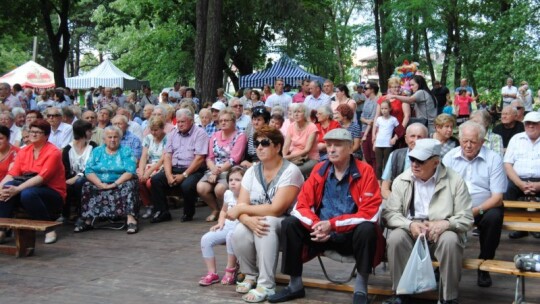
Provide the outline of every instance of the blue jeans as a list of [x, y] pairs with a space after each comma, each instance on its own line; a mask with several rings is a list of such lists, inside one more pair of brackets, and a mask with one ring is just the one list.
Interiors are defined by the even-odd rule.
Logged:
[[[0, 218], [12, 218], [15, 209], [20, 206], [27, 212], [32, 219], [37, 220], [46, 220], [44, 221], [54, 220], [61, 210], [64, 202], [60, 194], [51, 188], [44, 186], [37, 186], [24, 189], [17, 195], [6, 201], [0, 201]], [[20, 182], [14, 181], [6, 182], [6, 185], [12, 185], [16, 186], [20, 184]]]

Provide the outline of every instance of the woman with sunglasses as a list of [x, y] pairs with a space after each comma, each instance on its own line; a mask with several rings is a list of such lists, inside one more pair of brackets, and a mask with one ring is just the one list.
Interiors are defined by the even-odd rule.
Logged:
[[254, 142], [253, 137], [254, 133], [260, 130], [264, 126], [268, 125], [271, 117], [269, 113], [264, 106], [260, 106], [252, 108], [252, 113], [251, 122], [246, 129], [247, 141], [247, 147], [245, 160], [241, 162], [240, 166], [247, 168], [251, 167], [255, 162], [258, 162], [258, 157], [256, 151], [257, 147], [254, 146]]
[[236, 116], [233, 110], [226, 108], [219, 112], [219, 120], [220, 130], [212, 135], [209, 141], [209, 152], [206, 159], [206, 163], [208, 170], [202, 178], [197, 184], [197, 192], [202, 199], [210, 208], [212, 212], [206, 219], [207, 222], [216, 221], [218, 218], [220, 207], [222, 205], [224, 194], [228, 187], [227, 175], [230, 168], [239, 164], [243, 158], [247, 140], [245, 134], [236, 130]]
[[[22, 206], [33, 220], [54, 220], [61, 211], [66, 195], [66, 182], [64, 174], [60, 173], [64, 171], [61, 151], [53, 144], [47, 141], [52, 130], [50, 124], [42, 119], [38, 119], [30, 125], [30, 138], [31, 144], [19, 150], [13, 165], [4, 178], [0, 183], [0, 218], [12, 218], [17, 207]], [[56, 242], [57, 236], [54, 229], [45, 230], [45, 243], [50, 244]], [[4, 232], [0, 232], [0, 244], [5, 236]]]
[[240, 271], [246, 275], [244, 281], [236, 285], [236, 292], [245, 294], [242, 298], [247, 302], [264, 302], [269, 295], [275, 294], [275, 271], [278, 257], [281, 222], [294, 204], [304, 179], [299, 169], [284, 158], [281, 151], [284, 143], [284, 138], [280, 131], [268, 126], [264, 126], [254, 133], [254, 145], [260, 162], [247, 170], [242, 182], [237, 205], [227, 212], [228, 219], [239, 219], [233, 235], [234, 252], [238, 259], [240, 266]]

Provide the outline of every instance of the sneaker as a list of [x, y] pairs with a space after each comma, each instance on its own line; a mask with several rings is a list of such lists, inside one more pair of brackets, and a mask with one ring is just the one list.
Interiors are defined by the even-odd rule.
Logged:
[[524, 271], [531, 271], [536, 272], [538, 267], [538, 263], [536, 259], [532, 258], [522, 257], [520, 257], [515, 260], [515, 265], [517, 269]]
[[478, 228], [474, 228], [472, 231], [472, 236], [479, 237], [480, 233], [480, 230]]
[[209, 272], [206, 276], [202, 277], [200, 281], [199, 280], [199, 285], [204, 286], [208, 286], [220, 282], [219, 277], [217, 273], [213, 273]]

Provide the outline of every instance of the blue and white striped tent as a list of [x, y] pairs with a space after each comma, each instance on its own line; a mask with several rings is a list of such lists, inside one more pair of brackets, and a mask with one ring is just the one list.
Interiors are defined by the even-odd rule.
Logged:
[[280, 78], [287, 84], [293, 86], [298, 86], [303, 79], [316, 80], [324, 82], [325, 78], [309, 73], [290, 60], [290, 58], [282, 57], [271, 67], [260, 72], [242, 76], [240, 76], [240, 88], [261, 88], [266, 84], [273, 86], [276, 79]]
[[149, 81], [140, 81], [122, 71], [113, 64], [110, 60], [107, 59], [98, 66], [87, 73], [76, 77], [66, 78], [66, 86], [67, 86], [73, 89], [87, 89], [93, 87], [119, 87], [125, 90], [129, 90], [133, 89], [140, 90], [142, 85], [149, 85]]

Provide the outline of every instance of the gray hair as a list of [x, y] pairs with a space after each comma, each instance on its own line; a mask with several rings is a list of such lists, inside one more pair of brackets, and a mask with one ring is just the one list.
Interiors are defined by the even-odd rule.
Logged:
[[[284, 115], [284, 111], [283, 107], [279, 106], [276, 106], [272, 107], [271, 115], [275, 114], [279, 114], [283, 116]], [[290, 107], [289, 108], [295, 107], [293, 106], [296, 104], [292, 104], [288, 106]]]
[[163, 121], [166, 121], [167, 116], [168, 112], [166, 108], [165, 107], [161, 105], [158, 105], [154, 107], [153, 111], [155, 111], [159, 109], [159, 111], [160, 109], [162, 114], [161, 114]]
[[466, 129], [471, 130], [469, 129], [476, 130], [478, 134], [478, 140], [480, 141], [484, 141], [486, 130], [482, 125], [473, 121], [469, 120], [459, 126], [459, 138], [461, 139], [463, 131]]
[[193, 112], [186, 108], [181, 108], [176, 111], [176, 115], [177, 119], [183, 116], [187, 117], [188, 118], [193, 121]]
[[244, 106], [245, 105], [242, 99], [241, 99], [237, 97], [233, 97], [230, 101], [229, 99], [229, 104], [232, 108], [232, 106], [234, 102], [238, 101], [240, 105]]
[[144, 109], [150, 108], [153, 109], [155, 108], [155, 106], [151, 104], [148, 104], [144, 106]]
[[416, 122], [409, 125], [406, 129], [406, 134], [409, 134], [409, 130], [415, 129], [419, 129], [424, 133], [424, 137], [427, 138], [429, 133], [428, 129], [424, 124]]
[[505, 109], [509, 109], [512, 113], [512, 114], [516, 116], [518, 115], [518, 111], [517, 110], [514, 106], [509, 105], [505, 105], [507, 106], [504, 106], [502, 110], [504, 111]]
[[517, 107], [524, 107], [524, 103], [520, 100], [519, 99], [515, 99], [511, 102], [511, 106], [517, 109]]
[[294, 111], [299, 111], [299, 110], [304, 112], [305, 120], [309, 122], [310, 121], [311, 113], [311, 109], [306, 105], [303, 103], [297, 103], [296, 108], [295, 107]]
[[333, 113], [331, 107], [327, 105], [323, 105], [318, 108], [317, 111], [320, 111], [326, 115], [330, 118], [332, 118]]
[[3, 82], [5, 83], [0, 83], [0, 88], [9, 89], [10, 91], [11, 87], [8, 83]]
[[[107, 132], [112, 132], [110, 131], [116, 132], [120, 139], [121, 138], [123, 137], [123, 131], [119, 128], [113, 125], [110, 126], [108, 126], [104, 129], [103, 136], [103, 140], [105, 140]], [[120, 117], [124, 117], [125, 118], [124, 116], [120, 116]]]
[[490, 125], [491, 121], [491, 115], [485, 110], [474, 110], [470, 115], [470, 119], [472, 119], [474, 117], [479, 117], [482, 121], [482, 125], [486, 128]]
[[52, 111], [57, 112], [55, 111], [59, 112], [56, 114], [62, 114], [60, 109], [55, 107], [49, 107], [44, 110], [45, 114], [44, 116], [48, 115], [46, 114], [51, 114], [50, 112]]
[[322, 90], [322, 83], [321, 85], [320, 81], [316, 80], [312, 80], [311, 83], [312, 83], [318, 87]]
[[0, 115], [4, 115], [12, 121], [13, 121], [15, 117], [14, 116], [12, 112], [7, 110], [6, 111], [2, 111], [0, 114]]
[[123, 115], [115, 115], [111, 120], [119, 119], [123, 121], [125, 124], [129, 124], [127, 123], [129, 122], [127, 117]]
[[22, 114], [25, 114], [26, 116], [26, 113], [24, 109], [20, 107], [14, 107], [11, 112], [13, 112], [11, 113], [15, 116]]

